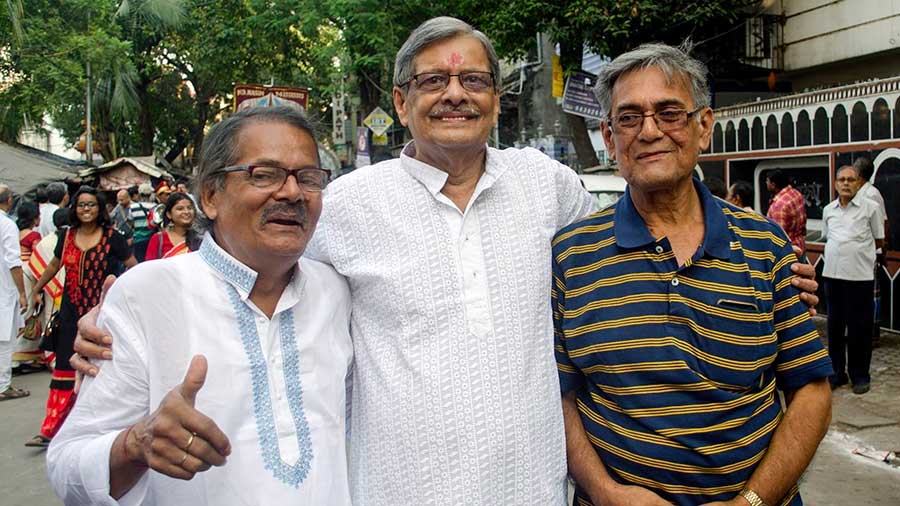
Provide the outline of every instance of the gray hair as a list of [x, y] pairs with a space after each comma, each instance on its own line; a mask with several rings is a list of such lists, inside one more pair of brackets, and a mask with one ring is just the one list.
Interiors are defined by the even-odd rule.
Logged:
[[863, 178], [861, 171], [859, 167], [853, 164], [847, 164], [841, 166], [837, 169], [835, 173], [835, 177], [845, 170], [852, 170], [855, 174], [857, 178]]
[[48, 202], [53, 204], [58, 205], [63, 201], [68, 191], [67, 184], [60, 182], [52, 182], [46, 186], [46, 193]]
[[[301, 110], [286, 106], [275, 107], [252, 107], [239, 111], [213, 126], [203, 143], [196, 176], [194, 180], [193, 191], [201, 211], [194, 221], [194, 227], [199, 234], [212, 229], [212, 221], [205, 216], [202, 207], [202, 196], [207, 191], [220, 191], [224, 189], [227, 173], [221, 171], [222, 168], [234, 165], [241, 156], [240, 134], [247, 125], [255, 123], [280, 123], [289, 125], [309, 134], [318, 149], [314, 125]], [[318, 150], [315, 155], [318, 161]]]
[[395, 60], [393, 80], [395, 86], [400, 86], [413, 78], [415, 57], [426, 48], [434, 43], [448, 39], [463, 36], [471, 36], [478, 40], [484, 48], [489, 61], [490, 70], [493, 75], [495, 89], [499, 89], [500, 71], [499, 60], [491, 42], [485, 34], [463, 21], [452, 17], [434, 17], [424, 22], [413, 31], [398, 52]]
[[634, 70], [654, 67], [663, 72], [669, 84], [682, 80], [688, 84], [695, 108], [710, 107], [710, 92], [707, 76], [708, 71], [705, 64], [689, 55], [693, 45], [686, 41], [681, 47], [675, 47], [659, 43], [642, 44], [638, 48], [623, 54], [601, 68], [597, 78], [597, 82], [593, 90], [604, 114], [609, 118], [612, 111], [612, 91], [617, 79]]
[[4, 184], [0, 184], [0, 205], [4, 205], [10, 202], [13, 196], [13, 192], [8, 186]]

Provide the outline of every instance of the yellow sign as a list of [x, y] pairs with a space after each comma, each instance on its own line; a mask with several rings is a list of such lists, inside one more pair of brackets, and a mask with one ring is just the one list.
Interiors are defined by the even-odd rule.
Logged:
[[390, 115], [383, 111], [380, 107], [376, 107], [363, 121], [363, 124], [371, 130], [375, 134], [379, 136], [384, 135], [393, 123], [394, 122]]
[[386, 133], [381, 135], [375, 134], [373, 132], [372, 140], [372, 144], [375, 145], [379, 145], [383, 146], [388, 145], [388, 137]]
[[554, 54], [555, 55], [551, 55], [552, 75], [552, 97], [562, 98], [564, 94], [564, 90], [563, 69], [562, 69], [559, 56]]

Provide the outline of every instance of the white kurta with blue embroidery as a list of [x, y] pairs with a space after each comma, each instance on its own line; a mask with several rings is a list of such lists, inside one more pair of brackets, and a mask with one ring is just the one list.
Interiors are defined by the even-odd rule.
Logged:
[[[350, 505], [346, 455], [346, 378], [352, 355], [349, 333], [350, 300], [346, 282], [329, 265], [301, 258], [300, 269], [282, 294], [271, 321], [248, 298], [257, 274], [227, 254], [208, 235], [200, 252], [138, 265], [117, 281], [103, 305], [100, 323], [114, 336], [113, 360], [103, 365], [100, 376], [84, 386], [76, 406], [48, 451], [48, 469], [55, 490], [67, 504], [124, 504], [212, 506], [280, 504], [297, 505]], [[225, 466], [197, 474], [192, 481], [175, 480], [151, 471], [118, 503], [108, 496], [109, 450], [119, 431], [156, 409], [163, 397], [181, 381], [194, 354], [206, 355], [209, 366], [206, 383], [197, 396], [196, 408], [213, 419], [230, 439], [233, 451]]]

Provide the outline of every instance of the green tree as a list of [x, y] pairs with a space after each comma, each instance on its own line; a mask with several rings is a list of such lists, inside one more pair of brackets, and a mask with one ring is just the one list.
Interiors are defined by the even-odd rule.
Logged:
[[[679, 44], [689, 37], [697, 41], [712, 40], [740, 26], [746, 18], [754, 14], [760, 2], [751, 0], [573, 0], [566, 1], [537, 0], [471, 0], [471, 12], [476, 12], [474, 20], [493, 40], [499, 53], [507, 57], [525, 56], [533, 41], [521, 35], [541, 32], [545, 33], [560, 46], [560, 61], [565, 74], [581, 68], [583, 48], [587, 47], [599, 54], [614, 57], [645, 42], [662, 42], [670, 44]], [[566, 114], [581, 166], [597, 165], [597, 160], [589, 139], [583, 118]], [[698, 44], [694, 53], [707, 62], [722, 62], [722, 45], [713, 44]]]

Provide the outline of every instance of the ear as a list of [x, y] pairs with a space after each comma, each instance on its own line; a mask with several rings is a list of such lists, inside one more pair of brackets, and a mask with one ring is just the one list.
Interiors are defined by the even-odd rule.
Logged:
[[496, 127], [498, 125], [500, 110], [500, 103], [499, 98], [500, 100], [499, 90], [494, 93], [493, 105], [494, 109], [493, 125]]
[[699, 148], [701, 152], [705, 151], [710, 145], [711, 137], [714, 121], [714, 116], [711, 108], [707, 107], [700, 114], [699, 128], [700, 128]]
[[208, 187], [201, 190], [200, 201], [200, 206], [203, 213], [210, 220], [215, 220], [217, 216], [217, 206], [220, 192], [217, 192], [213, 187]]
[[394, 106], [401, 124], [405, 127], [408, 126], [408, 120], [407, 97], [406, 95], [400, 87], [395, 86], [392, 91], [392, 95]]
[[615, 144], [614, 138], [608, 122], [601, 120], [600, 125], [601, 131], [607, 150], [608, 155], [611, 160], [615, 160], [616, 157]]

